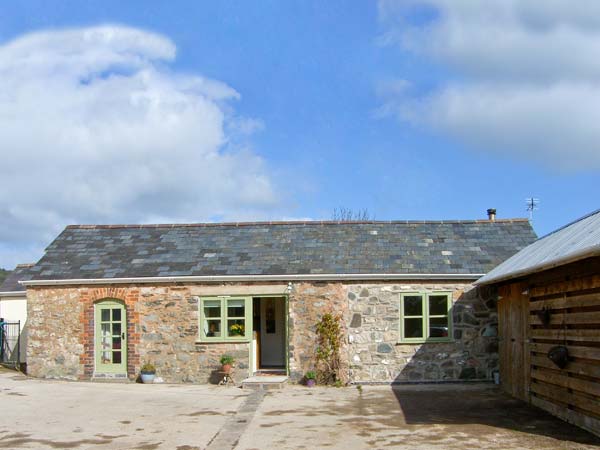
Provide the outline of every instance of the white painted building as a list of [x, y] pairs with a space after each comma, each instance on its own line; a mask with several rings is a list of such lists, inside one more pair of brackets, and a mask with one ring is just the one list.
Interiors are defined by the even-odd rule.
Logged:
[[[26, 289], [18, 282], [30, 279], [29, 270], [34, 264], [20, 264], [9, 275], [0, 287], [0, 317], [4, 322], [13, 323], [19, 321], [20, 325], [20, 334], [19, 359], [21, 364], [26, 363], [27, 329], [27, 308]], [[15, 340], [9, 338], [7, 341], [11, 355], [14, 351]]]

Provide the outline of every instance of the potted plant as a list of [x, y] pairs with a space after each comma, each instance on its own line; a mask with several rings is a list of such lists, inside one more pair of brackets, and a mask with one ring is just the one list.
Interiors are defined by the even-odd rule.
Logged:
[[234, 324], [230, 326], [230, 334], [233, 336], [244, 336], [245, 332], [245, 330], [244, 325], [240, 324]]
[[144, 384], [152, 383], [154, 380], [156, 372], [156, 369], [154, 365], [150, 363], [145, 363], [141, 368], [141, 379]]
[[313, 371], [309, 371], [305, 374], [305, 378], [306, 382], [305, 383], [307, 387], [314, 387], [316, 384], [316, 373]]
[[232, 368], [235, 361], [234, 357], [230, 355], [226, 354], [225, 354], [220, 357], [220, 362], [222, 366], [222, 370], [225, 374], [229, 374], [230, 373]]

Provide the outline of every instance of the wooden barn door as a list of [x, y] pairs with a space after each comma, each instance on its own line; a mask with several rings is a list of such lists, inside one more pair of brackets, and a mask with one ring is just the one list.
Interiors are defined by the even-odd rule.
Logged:
[[513, 396], [529, 402], [529, 389], [530, 361], [528, 336], [529, 316], [529, 298], [521, 293], [526, 288], [519, 284], [501, 287], [500, 292], [501, 299], [498, 304], [499, 328], [500, 341], [499, 346], [501, 383], [504, 390]]

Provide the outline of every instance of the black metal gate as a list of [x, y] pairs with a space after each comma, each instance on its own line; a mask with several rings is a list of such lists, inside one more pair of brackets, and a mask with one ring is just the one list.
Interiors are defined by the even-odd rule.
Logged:
[[20, 321], [3, 321], [0, 318], [0, 364], [14, 368], [19, 370], [20, 366]]

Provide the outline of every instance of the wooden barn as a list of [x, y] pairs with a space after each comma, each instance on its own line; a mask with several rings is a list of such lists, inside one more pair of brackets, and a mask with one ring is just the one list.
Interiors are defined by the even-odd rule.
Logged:
[[600, 209], [542, 238], [525, 248], [480, 279], [476, 284], [497, 289], [498, 295], [500, 377], [503, 388], [510, 394], [545, 410], [567, 421], [600, 435]]

